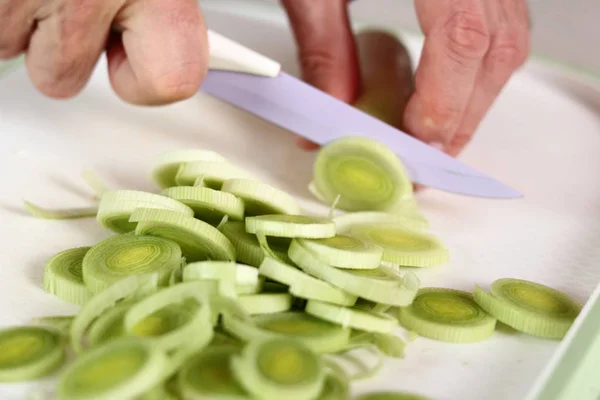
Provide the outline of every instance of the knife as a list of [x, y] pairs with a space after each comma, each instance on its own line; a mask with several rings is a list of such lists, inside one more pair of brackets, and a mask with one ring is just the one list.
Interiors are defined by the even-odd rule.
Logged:
[[210, 64], [208, 73], [201, 87], [201, 91], [247, 111], [259, 117], [320, 145], [325, 145], [335, 139], [350, 135], [367, 136], [386, 145], [399, 156], [413, 182], [445, 191], [471, 196], [489, 198], [512, 198], [523, 197], [518, 191], [464, 164], [456, 159], [373, 117], [368, 114], [325, 93], [282, 71], [279, 63], [209, 29]]

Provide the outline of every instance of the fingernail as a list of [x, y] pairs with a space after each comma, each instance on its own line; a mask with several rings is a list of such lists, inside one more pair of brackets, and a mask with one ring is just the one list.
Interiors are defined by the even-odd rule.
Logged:
[[439, 142], [432, 142], [428, 144], [430, 145], [430, 146], [440, 151], [444, 151], [445, 146], [444, 145], [443, 143]]

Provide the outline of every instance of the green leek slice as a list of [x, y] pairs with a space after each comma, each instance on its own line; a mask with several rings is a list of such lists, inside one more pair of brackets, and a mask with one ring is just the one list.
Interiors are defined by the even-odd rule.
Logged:
[[351, 330], [298, 311], [291, 311], [273, 314], [264, 314], [252, 316], [252, 325], [234, 316], [226, 314], [223, 317], [223, 328], [232, 335], [244, 341], [248, 341], [256, 338], [273, 336], [291, 338], [301, 341], [314, 351], [320, 353], [327, 353], [336, 352], [347, 347], [350, 340]]
[[370, 138], [349, 136], [334, 140], [320, 149], [314, 165], [314, 183], [316, 189], [327, 203], [331, 204], [338, 195], [340, 196], [337, 208], [348, 211], [388, 210], [401, 200], [412, 197], [412, 186], [404, 167], [398, 156], [386, 146]]
[[429, 222], [417, 211], [401, 214], [377, 211], [364, 211], [362, 212], [352, 212], [343, 214], [333, 218], [336, 225], [336, 229], [338, 234], [348, 233], [355, 226], [367, 224], [394, 224], [403, 227], [417, 229], [425, 229], [429, 228]]
[[[230, 241], [236, 250], [236, 257], [239, 262], [256, 267], [260, 266], [265, 257], [264, 252], [256, 236], [246, 232], [245, 224], [243, 222], [229, 221], [219, 229]], [[279, 259], [288, 259], [287, 252], [289, 245], [285, 246], [281, 242], [275, 241], [273, 237], [267, 238], [270, 249], [276, 254]]]
[[97, 347], [97, 346], [121, 337], [125, 335], [124, 322], [125, 315], [134, 303], [131, 301], [124, 300], [116, 304], [97, 318], [90, 327], [87, 337], [90, 347]]
[[262, 233], [267, 236], [283, 237], [288, 238], [329, 238], [335, 236], [335, 224], [330, 220], [322, 218], [300, 215], [273, 214], [271, 215], [263, 215], [251, 217], [246, 217], [246, 232], [254, 234]]
[[62, 335], [59, 331], [49, 327], [37, 326], [17, 326], [0, 330], [0, 382], [13, 382], [33, 380], [50, 375], [61, 367], [66, 358], [66, 344]]
[[230, 363], [232, 356], [238, 353], [238, 346], [221, 345], [220, 346], [207, 348], [195, 355], [186, 362], [179, 373], [177, 380], [183, 399], [244, 400], [250, 400], [250, 396], [237, 381], [233, 375]]
[[260, 277], [258, 269], [254, 267], [242, 264], [232, 262], [214, 261], [209, 261], [205, 262], [196, 262], [186, 265], [183, 271], [182, 278], [185, 281], [212, 279], [220, 280], [223, 279], [230, 279], [232, 287], [235, 286], [235, 292], [238, 294], [254, 294], [260, 292], [264, 282], [264, 278]]
[[226, 158], [219, 154], [213, 151], [202, 149], [185, 149], [183, 150], [175, 150], [162, 153], [155, 157], [151, 173], [151, 177], [160, 188], [168, 188], [176, 185], [175, 178], [178, 171], [181, 165], [186, 163], [198, 161], [226, 162]]
[[32, 324], [47, 326], [52, 328], [60, 332], [65, 336], [68, 336], [70, 331], [71, 326], [75, 317], [75, 316], [62, 316], [49, 316], [34, 318], [31, 321]]
[[219, 230], [207, 223], [171, 210], [161, 210], [149, 208], [138, 208], [132, 213], [130, 221], [138, 223], [135, 231], [135, 235], [148, 235], [172, 240], [180, 246], [183, 256], [190, 262], [205, 260], [236, 260], [235, 249], [231, 243]]
[[398, 327], [398, 321], [386, 314], [377, 313], [359, 308], [351, 308], [315, 300], [309, 300], [306, 305], [305, 312], [316, 317], [342, 326], [364, 331], [384, 333], [389, 333]]
[[84, 257], [82, 266], [83, 280], [92, 293], [97, 293], [105, 289], [113, 283], [129, 275], [157, 273], [159, 285], [166, 286], [172, 271], [180, 267], [182, 256], [180, 246], [174, 241], [158, 237], [149, 236], [117, 235], [108, 238], [98, 243], [91, 248]]
[[487, 339], [495, 332], [496, 319], [486, 313], [473, 299], [472, 294], [460, 290], [437, 288], [422, 288], [411, 305], [399, 308], [398, 315], [400, 323], [407, 329], [415, 332], [421, 336], [441, 341], [455, 343], [473, 343]]
[[411, 229], [402, 228], [397, 225], [387, 224], [374, 224], [366, 225], [364, 224], [353, 227], [350, 232], [351, 235], [373, 243], [382, 247], [384, 249], [382, 260], [403, 266], [418, 267], [426, 267], [439, 265], [447, 262], [449, 258], [449, 252], [445, 245], [436, 237], [430, 234], [424, 232]]
[[81, 176], [82, 178], [94, 192], [96, 198], [99, 199], [107, 192], [111, 190], [99, 176], [93, 171], [93, 170], [89, 169], [82, 172]]
[[223, 183], [221, 190], [225, 192], [231, 193], [244, 201], [246, 216], [252, 216], [274, 214], [286, 214], [295, 215], [300, 214], [300, 208], [296, 200], [286, 192], [256, 180], [248, 179], [229, 179]]
[[475, 287], [474, 300], [490, 315], [507, 325], [521, 332], [534, 336], [551, 339], [562, 339], [569, 330], [581, 310], [581, 306], [565, 294], [553, 288], [538, 283], [519, 279], [503, 278], [492, 282], [491, 295], [479, 287]]
[[[154, 346], [166, 351], [174, 350], [189, 344], [189, 340], [193, 337], [196, 347], [201, 348], [205, 346], [211, 341], [213, 332], [211, 322], [210, 296], [202, 292], [204, 287], [194, 282], [187, 282], [163, 289], [132, 306], [125, 315], [124, 322], [125, 333], [133, 336], [144, 337]], [[185, 300], [195, 300], [191, 304]], [[176, 306], [169, 309], [170, 305]], [[161, 315], [158, 311], [163, 311]]]
[[202, 177], [205, 186], [217, 190], [221, 190], [225, 181], [232, 179], [241, 179], [258, 180], [254, 175], [228, 162], [218, 161], [196, 161], [183, 164], [179, 169], [176, 175], [175, 179], [177, 186], [191, 186], [195, 184], [197, 179]]
[[317, 258], [329, 265], [340, 268], [353, 269], [374, 269], [378, 267], [382, 260], [383, 250], [381, 247], [354, 237], [343, 235], [338, 235], [329, 238], [312, 240], [297, 239], [300, 245], [314, 253]]
[[265, 293], [263, 294], [259, 294], [243, 295], [239, 297], [240, 304], [250, 315], [261, 314], [278, 313], [288, 311], [292, 308], [292, 296], [287, 293]]
[[90, 350], [84, 353], [61, 374], [58, 389], [58, 400], [102, 400], [129, 399], [141, 395], [150, 390], [161, 376], [167, 362], [166, 354], [154, 346], [149, 342], [130, 338], [122, 338]]
[[172, 210], [186, 215], [190, 217], [194, 215], [194, 211], [186, 205], [172, 198], [152, 193], [132, 190], [116, 190], [105, 193], [101, 198], [97, 215], [97, 219], [100, 224], [106, 228], [114, 232], [119, 233], [131, 232], [135, 229], [136, 223], [130, 221], [131, 214], [138, 208], [152, 208]]
[[293, 262], [306, 272], [348, 293], [374, 302], [396, 306], [402, 306], [410, 304], [416, 295], [420, 282], [414, 274], [407, 272], [402, 277], [397, 270], [382, 265], [375, 270], [345, 270], [332, 267], [320, 261], [313, 253], [302, 246], [294, 239], [290, 245], [289, 256]]
[[55, 220], [73, 219], [95, 217], [98, 212], [98, 206], [85, 207], [61, 209], [51, 209], [42, 207], [28, 201], [24, 201], [24, 208], [34, 217], [45, 219], [57, 219]]
[[352, 305], [357, 301], [357, 296], [348, 293], [328, 283], [315, 278], [302, 271], [292, 266], [274, 259], [270, 257], [266, 257], [259, 268], [259, 273], [271, 279], [289, 286], [290, 293], [296, 297], [306, 299], [316, 299], [342, 305]]
[[92, 294], [84, 283], [82, 272], [82, 262], [85, 255], [91, 247], [85, 246], [62, 251], [50, 258], [46, 264], [44, 271], [44, 289], [48, 292], [68, 302], [78, 305], [83, 305], [91, 298]]
[[236, 292], [239, 294], [254, 294], [258, 293], [262, 291], [265, 279], [264, 277], [259, 275], [259, 271], [258, 268], [242, 264], [236, 264]]
[[296, 400], [315, 399], [322, 390], [325, 378], [323, 360], [302, 342], [287, 338], [261, 338], [250, 341], [243, 350], [241, 354], [233, 354], [230, 363], [233, 374], [242, 387], [254, 397], [266, 400], [277, 400], [282, 398], [288, 400]]
[[356, 400], [429, 400], [429, 399], [420, 395], [403, 392], [385, 391], [378, 391], [375, 392], [364, 394], [358, 397]]
[[196, 186], [192, 187], [180, 187], [171, 187], [163, 190], [160, 194], [179, 201], [191, 208], [194, 212], [196, 218], [214, 225], [220, 222], [226, 214], [230, 220], [242, 221], [244, 217], [244, 202], [230, 193], [223, 192], [208, 188]]
[[318, 400], [350, 400], [350, 383], [347, 374], [336, 364], [326, 360], [325, 379], [322, 391], [319, 395]]

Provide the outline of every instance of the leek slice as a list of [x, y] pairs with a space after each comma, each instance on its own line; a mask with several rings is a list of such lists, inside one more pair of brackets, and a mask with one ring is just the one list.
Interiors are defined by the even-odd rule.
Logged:
[[178, 375], [177, 380], [183, 399], [244, 400], [250, 400], [250, 396], [237, 381], [233, 375], [231, 368], [230, 361], [232, 356], [238, 353], [237, 346], [221, 345], [219, 346], [205, 349], [188, 360], [183, 366]]
[[236, 264], [236, 292], [239, 294], [254, 294], [258, 293], [262, 291], [265, 279], [264, 277], [260, 276], [258, 268], [242, 264]]
[[225, 181], [232, 179], [241, 179], [258, 180], [254, 175], [228, 162], [216, 161], [196, 161], [181, 165], [175, 177], [175, 181], [178, 186], [191, 186], [195, 184], [197, 179], [202, 177], [205, 186], [217, 190], [221, 190]]
[[223, 183], [221, 190], [232, 194], [242, 199], [245, 204], [245, 216], [252, 216], [274, 214], [286, 214], [295, 215], [300, 214], [300, 208], [296, 200], [286, 192], [256, 180], [248, 179], [229, 179]]
[[202, 149], [185, 149], [183, 150], [178, 150], [165, 152], [156, 156], [153, 162], [153, 167], [151, 173], [151, 177], [160, 188], [168, 188], [176, 185], [175, 178], [178, 171], [181, 165], [186, 163], [198, 161], [225, 162], [227, 161], [225, 157], [213, 151]]
[[58, 220], [69, 219], [74, 219], [91, 217], [95, 217], [98, 212], [98, 206], [82, 207], [78, 208], [56, 209], [45, 208], [28, 201], [24, 201], [24, 208], [34, 217], [45, 219], [54, 219]]
[[187, 264], [183, 271], [182, 280], [187, 281], [209, 279], [213, 279], [220, 280], [224, 278], [232, 280], [231, 285], [235, 285], [235, 292], [238, 294], [254, 294], [261, 291], [264, 283], [264, 278], [260, 277], [258, 269], [247, 265], [230, 262], [221, 262], [210, 261], [206, 262], [198, 262]]
[[322, 391], [319, 395], [318, 400], [350, 400], [350, 386], [347, 374], [339, 367], [334, 363], [326, 361], [325, 379]]
[[83, 171], [81, 175], [83, 179], [94, 192], [97, 199], [99, 199], [107, 192], [111, 190], [99, 176], [92, 170], [88, 168], [88, 170]]
[[[222, 226], [220, 230], [230, 241], [236, 250], [236, 257], [239, 262], [256, 267], [260, 266], [265, 257], [264, 251], [255, 235], [246, 232], [245, 224], [243, 222], [229, 221]], [[269, 248], [276, 254], [278, 259], [288, 260], [287, 251], [290, 246], [274, 240], [273, 236], [266, 239], [269, 243]]]
[[324, 239], [310, 240], [297, 239], [298, 243], [315, 254], [315, 256], [325, 263], [334, 267], [350, 269], [374, 269], [378, 267], [382, 261], [383, 249], [379, 246], [350, 236], [342, 235], [337, 235], [334, 237]]
[[32, 319], [30, 323], [51, 327], [60, 332], [67, 337], [69, 334], [71, 326], [75, 317], [76, 316], [48, 316], [46, 317], [40, 317]]
[[430, 234], [420, 231], [410, 229], [402, 228], [397, 225], [385, 224], [372, 224], [368, 225], [359, 225], [352, 228], [350, 232], [351, 235], [373, 243], [382, 247], [384, 252], [381, 260], [404, 266], [419, 267], [428, 267], [442, 264], [447, 262], [449, 257], [449, 252], [445, 245], [436, 237]]
[[429, 400], [429, 399], [420, 395], [403, 392], [385, 391], [378, 391], [375, 392], [364, 394], [358, 397], [356, 400]]
[[232, 194], [203, 187], [195, 186], [193, 187], [171, 187], [162, 191], [160, 194], [177, 200], [191, 208], [194, 212], [195, 217], [199, 219], [214, 225], [220, 222], [225, 215], [231, 220], [242, 221], [244, 217], [244, 202]]
[[350, 212], [333, 218], [338, 234], [348, 233], [355, 226], [367, 224], [394, 224], [402, 227], [418, 229], [425, 229], [429, 228], [429, 222], [417, 211], [404, 213], [400, 214], [387, 212], [375, 211], [366, 211], [362, 212]]
[[289, 311], [280, 313], [256, 315], [252, 317], [252, 325], [234, 316], [226, 314], [223, 317], [223, 328], [232, 335], [244, 341], [248, 341], [256, 338], [273, 336], [291, 338], [301, 341], [315, 352], [322, 353], [331, 353], [346, 348], [350, 340], [351, 330], [298, 311]]
[[344, 270], [332, 267], [322, 262], [310, 251], [305, 248], [294, 239], [290, 245], [289, 256], [293, 262], [306, 272], [335, 286], [348, 293], [374, 302], [397, 306], [402, 306], [410, 304], [416, 295], [420, 282], [414, 274], [407, 272], [402, 277], [397, 270], [382, 265], [375, 270]]
[[108, 238], [98, 243], [91, 248], [84, 257], [82, 266], [83, 280], [92, 293], [98, 293], [105, 289], [113, 283], [129, 275], [135, 275], [153, 273], [157, 273], [159, 285], [166, 286], [172, 271], [180, 267], [182, 256], [180, 247], [175, 241], [151, 236], [117, 235]]
[[165, 209], [179, 212], [190, 217], [194, 215], [194, 211], [186, 205], [172, 198], [152, 193], [132, 190], [116, 190], [105, 193], [101, 198], [97, 215], [97, 219], [100, 224], [111, 231], [118, 233], [132, 232], [136, 226], [135, 222], [130, 222], [130, 215], [138, 208], [150, 208]]
[[357, 296], [348, 293], [328, 283], [315, 278], [292, 266], [269, 257], [266, 257], [259, 268], [259, 273], [271, 279], [284, 284], [290, 287], [290, 293], [296, 297], [306, 299], [316, 299], [342, 305], [352, 305], [357, 301]]
[[[210, 298], [207, 294], [202, 292], [203, 287], [195, 282], [187, 282], [163, 289], [132, 306], [125, 315], [124, 322], [125, 333], [133, 336], [144, 337], [154, 346], [165, 351], [175, 350], [182, 347], [189, 346], [189, 341], [192, 336], [197, 349], [204, 347], [211, 341], [213, 332], [211, 322], [211, 312], [209, 302]], [[185, 300], [196, 300], [192, 303]], [[168, 309], [169, 305], [176, 306]], [[164, 315], [159, 315], [161, 310]]]
[[241, 354], [233, 354], [230, 364], [234, 376], [241, 386], [254, 397], [266, 400], [277, 400], [281, 398], [292, 400], [315, 399], [322, 390], [325, 377], [322, 359], [309, 348], [305, 346], [302, 342], [286, 338], [264, 338], [251, 340], [243, 350]]
[[336, 230], [335, 225], [331, 220], [309, 216], [299, 215], [274, 214], [270, 215], [263, 215], [252, 217], [246, 217], [246, 232], [256, 234], [261, 233], [267, 236], [283, 237], [288, 238], [312, 238], [316, 239], [334, 237]]
[[240, 304], [250, 315], [261, 314], [266, 314], [283, 312], [291, 310], [292, 304], [292, 296], [287, 293], [265, 293], [263, 294], [259, 294], [243, 295], [239, 297]]
[[82, 263], [85, 255], [91, 247], [86, 246], [64, 250], [58, 253], [49, 259], [46, 264], [44, 271], [44, 289], [48, 292], [68, 302], [78, 305], [83, 305], [91, 298], [92, 294], [84, 283], [82, 272]]
[[474, 299], [485, 311], [505, 324], [521, 332], [534, 336], [552, 339], [562, 339], [569, 330], [581, 310], [581, 306], [565, 294], [553, 288], [538, 283], [519, 279], [503, 278], [492, 282], [491, 294], [486, 293], [481, 287], [476, 287], [474, 294]]
[[62, 335], [59, 331], [49, 327], [35, 326], [18, 326], [0, 330], [0, 382], [12, 382], [33, 380], [50, 375], [58, 369], [64, 362], [66, 355], [66, 346]]
[[135, 231], [135, 235], [148, 235], [172, 240], [178, 244], [184, 257], [190, 262], [205, 260], [236, 260], [235, 249], [229, 240], [216, 228], [202, 221], [171, 210], [161, 210], [149, 208], [138, 208], [132, 213], [130, 221], [138, 223]]
[[116, 304], [97, 318], [90, 327], [87, 338], [90, 347], [95, 347], [121, 337], [125, 335], [124, 324], [123, 325], [125, 315], [134, 303], [131, 301], [124, 300]]
[[129, 399], [141, 395], [150, 390], [161, 376], [167, 363], [167, 359], [164, 353], [149, 342], [131, 338], [122, 338], [90, 350], [84, 353], [64, 371], [60, 378], [58, 390], [58, 400], [100, 400]]
[[340, 196], [337, 208], [348, 211], [387, 210], [391, 208], [401, 200], [412, 197], [412, 186], [404, 167], [398, 156], [386, 146], [370, 138], [349, 136], [334, 140], [320, 149], [314, 165], [314, 183], [316, 189], [327, 203], [331, 204], [338, 195]]
[[411, 305], [399, 308], [398, 315], [400, 323], [407, 329], [415, 332], [421, 336], [441, 341], [455, 343], [473, 343], [487, 339], [495, 332], [496, 319], [486, 313], [473, 299], [472, 294], [460, 290], [437, 288], [422, 288]]
[[309, 300], [306, 305], [305, 312], [316, 317], [342, 326], [365, 331], [372, 332], [389, 333], [398, 327], [398, 321], [386, 314], [382, 314], [358, 308], [351, 308], [314, 300]]

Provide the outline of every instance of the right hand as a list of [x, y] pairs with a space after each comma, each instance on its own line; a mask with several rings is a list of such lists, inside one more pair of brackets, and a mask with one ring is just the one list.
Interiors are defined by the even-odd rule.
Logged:
[[208, 68], [208, 43], [205, 25], [197, 0], [0, 0], [0, 59], [9, 59], [26, 51], [26, 65], [30, 79], [41, 92], [53, 98], [69, 98], [79, 93], [86, 84], [102, 52], [106, 50], [111, 85], [117, 94], [127, 102], [142, 105], [154, 105], [165, 104], [191, 97], [199, 88]]

